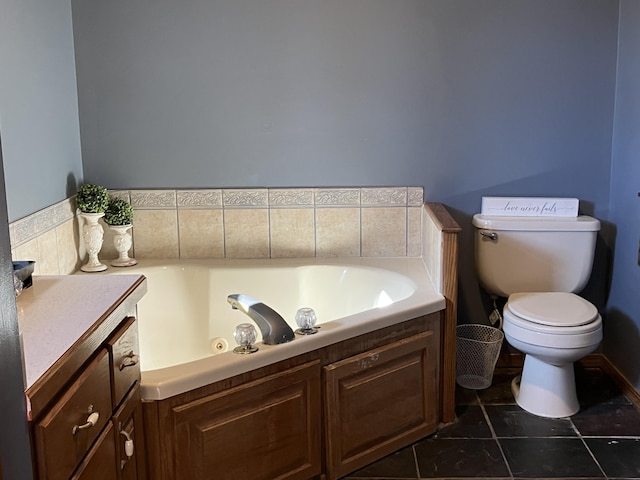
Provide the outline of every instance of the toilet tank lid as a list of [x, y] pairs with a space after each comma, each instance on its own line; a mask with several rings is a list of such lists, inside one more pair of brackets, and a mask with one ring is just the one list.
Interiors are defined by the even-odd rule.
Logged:
[[600, 221], [590, 216], [582, 215], [575, 217], [522, 217], [496, 216], [477, 214], [473, 216], [472, 224], [477, 228], [490, 230], [533, 231], [596, 231], [600, 230]]

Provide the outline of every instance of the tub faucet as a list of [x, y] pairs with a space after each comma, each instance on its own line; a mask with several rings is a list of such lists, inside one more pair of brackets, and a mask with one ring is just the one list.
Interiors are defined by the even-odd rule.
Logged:
[[239, 310], [247, 315], [257, 324], [261, 331], [263, 344], [274, 345], [289, 342], [295, 338], [293, 330], [277, 312], [263, 303], [249, 296], [241, 294], [228, 295], [227, 300], [233, 309]]

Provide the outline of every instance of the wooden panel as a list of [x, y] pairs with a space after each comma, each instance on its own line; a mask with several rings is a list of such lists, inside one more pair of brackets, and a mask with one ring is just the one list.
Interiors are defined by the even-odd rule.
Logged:
[[78, 469], [71, 478], [70, 480], [118, 480], [116, 462], [114, 440], [114, 430], [110, 422], [107, 427]]
[[[143, 480], [147, 478], [146, 471], [146, 463], [144, 458], [146, 450], [144, 428], [142, 417], [142, 407], [140, 397], [140, 389], [137, 383], [113, 417], [113, 424], [115, 428], [116, 446], [116, 459], [119, 471], [118, 480]], [[125, 431], [133, 443], [134, 448], [132, 457], [126, 454], [125, 444], [128, 438], [121, 432]]]
[[305, 480], [321, 473], [320, 362], [316, 361], [237, 387], [222, 393], [209, 396], [174, 408], [174, 421], [176, 433], [176, 470], [174, 478], [194, 480], [208, 479], [223, 480]]
[[326, 393], [325, 414], [328, 478], [333, 480], [353, 471], [435, 431], [438, 423], [439, 400], [438, 395], [438, 340], [432, 332], [426, 332], [353, 357], [325, 367], [325, 385]]
[[[102, 350], [45, 416], [36, 424], [35, 433], [37, 449], [38, 478], [52, 480], [67, 479], [110, 418], [112, 413], [109, 366], [109, 358], [106, 350]], [[91, 411], [96, 412], [100, 415], [95, 426], [74, 432], [74, 426], [85, 424]]]
[[114, 406], [118, 406], [130, 389], [140, 378], [140, 364], [138, 356], [139, 352], [138, 335], [137, 325], [134, 317], [129, 317], [123, 324], [107, 345], [110, 357], [111, 367], [112, 401]]
[[441, 260], [438, 269], [439, 277], [435, 283], [439, 286], [439, 292], [445, 297], [446, 305], [443, 313], [441, 387], [442, 391], [441, 404], [441, 422], [448, 423], [455, 420], [456, 343], [457, 310], [458, 288], [458, 235], [461, 229], [457, 223], [442, 204], [436, 203], [426, 203], [425, 206], [430, 219], [441, 233], [440, 244], [441, 251], [435, 256]]

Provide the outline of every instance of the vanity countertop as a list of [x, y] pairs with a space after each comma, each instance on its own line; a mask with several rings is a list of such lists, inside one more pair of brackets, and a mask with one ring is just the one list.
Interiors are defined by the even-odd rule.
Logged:
[[32, 404], [41, 390], [51, 390], [45, 387], [46, 383], [60, 384], [69, 380], [72, 371], [86, 361], [95, 349], [102, 343], [125, 316], [135, 314], [135, 305], [147, 291], [146, 278], [140, 275], [62, 275], [58, 276], [33, 276], [33, 287], [25, 289], [17, 299], [17, 305], [23, 356], [26, 394]]

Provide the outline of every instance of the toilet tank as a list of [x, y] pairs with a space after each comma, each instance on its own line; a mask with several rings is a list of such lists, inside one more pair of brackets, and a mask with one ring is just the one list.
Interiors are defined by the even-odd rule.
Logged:
[[513, 293], [524, 292], [578, 292], [582, 290], [590, 277], [594, 256], [597, 232], [600, 228], [600, 223], [597, 219], [587, 216], [570, 217], [512, 217], [475, 214], [472, 222], [475, 228], [475, 257], [477, 273], [482, 287], [490, 294], [506, 297]]

